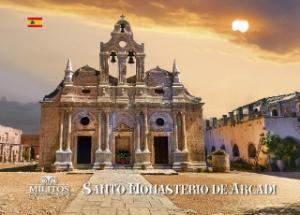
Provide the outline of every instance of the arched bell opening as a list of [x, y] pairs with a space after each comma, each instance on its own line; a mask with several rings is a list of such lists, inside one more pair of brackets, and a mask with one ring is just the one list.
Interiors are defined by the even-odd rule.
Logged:
[[137, 67], [136, 62], [136, 53], [133, 51], [131, 50], [127, 52], [127, 58], [126, 62], [127, 68], [127, 78], [136, 75], [136, 65]]
[[118, 61], [117, 52], [113, 50], [110, 52], [108, 66], [109, 64], [109, 75], [110, 75], [116, 78], [118, 77], [119, 70], [118, 65]]

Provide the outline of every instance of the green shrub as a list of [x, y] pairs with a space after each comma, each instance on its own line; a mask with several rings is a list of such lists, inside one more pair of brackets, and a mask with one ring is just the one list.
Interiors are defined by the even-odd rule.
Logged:
[[226, 152], [224, 150], [220, 149], [212, 153], [212, 155], [226, 155]]
[[281, 138], [277, 135], [274, 135], [269, 132], [263, 140], [263, 143], [267, 146], [267, 150], [262, 152], [266, 154], [268, 154], [270, 159], [278, 160], [282, 160], [286, 161], [288, 171], [296, 168], [295, 164], [295, 160], [300, 157], [300, 145], [298, 140], [292, 137]]

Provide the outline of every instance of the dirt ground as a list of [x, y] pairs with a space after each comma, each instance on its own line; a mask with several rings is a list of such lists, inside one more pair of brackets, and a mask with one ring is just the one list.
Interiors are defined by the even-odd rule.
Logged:
[[37, 163], [35, 162], [26, 162], [10, 163], [1, 163], [0, 161], [0, 170], [3, 169], [11, 168], [15, 168], [24, 166], [33, 165]]
[[[27, 172], [0, 172], [0, 214], [24, 214], [41, 215], [48, 214], [46, 215], [58, 214], [64, 209], [68, 202], [70, 202], [82, 188], [82, 184], [88, 180], [92, 175], [83, 174], [73, 175], [61, 173], [55, 173]], [[29, 184], [40, 184], [41, 176], [45, 175], [52, 175], [57, 176], [59, 184], [68, 184], [71, 188], [71, 193], [70, 197], [47, 197], [29, 198]]]
[[206, 184], [211, 186], [213, 184], [227, 184], [232, 185], [233, 183], [246, 184], [277, 184], [277, 194], [272, 196], [254, 195], [212, 195], [211, 193], [206, 195], [168, 195], [169, 199], [175, 203], [178, 207], [195, 210], [200, 214], [300, 214], [300, 173], [273, 173], [273, 176], [253, 173], [237, 172], [230, 173], [185, 173], [173, 176], [144, 176], [147, 180], [153, 184]]

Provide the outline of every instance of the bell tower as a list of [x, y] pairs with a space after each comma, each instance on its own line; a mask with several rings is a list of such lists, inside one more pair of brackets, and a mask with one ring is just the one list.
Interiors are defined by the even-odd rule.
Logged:
[[124, 15], [121, 16], [117, 23], [115, 24], [114, 29], [111, 33], [111, 39], [106, 43], [100, 42], [100, 84], [109, 85], [109, 62], [118, 64], [118, 85], [126, 84], [127, 80], [127, 75], [126, 77], [127, 69], [127, 64], [136, 64], [136, 82], [141, 84], [144, 80], [144, 61], [145, 57], [144, 50], [144, 43], [139, 44], [133, 40], [133, 34], [131, 28], [130, 23], [126, 20]]

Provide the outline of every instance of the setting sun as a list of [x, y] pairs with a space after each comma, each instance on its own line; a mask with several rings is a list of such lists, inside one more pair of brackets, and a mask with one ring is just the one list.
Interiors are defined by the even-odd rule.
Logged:
[[232, 23], [232, 30], [235, 31], [239, 31], [243, 33], [247, 32], [249, 28], [249, 24], [247, 20], [234, 20]]

